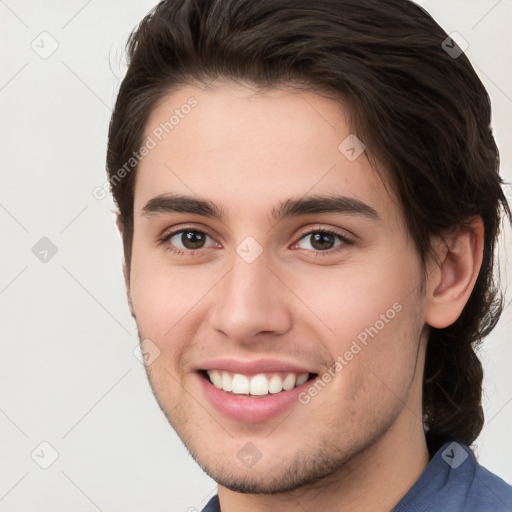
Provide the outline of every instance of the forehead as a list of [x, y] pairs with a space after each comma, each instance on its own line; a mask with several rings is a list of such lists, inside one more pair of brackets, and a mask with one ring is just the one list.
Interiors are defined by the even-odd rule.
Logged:
[[250, 213], [255, 222], [260, 214], [266, 214], [278, 203], [291, 197], [298, 198], [310, 194], [341, 194], [361, 200], [383, 214], [392, 213], [393, 206], [381, 181], [371, 167], [364, 151], [357, 157], [362, 148], [352, 133], [342, 103], [310, 92], [278, 89], [259, 91], [240, 85], [226, 84], [208, 90], [187, 86], [169, 95], [152, 111], [145, 128], [144, 139], [152, 148], [139, 164], [135, 190], [135, 211], [140, 213], [147, 201], [156, 196], [168, 193], [194, 195], [212, 200], [233, 216]]

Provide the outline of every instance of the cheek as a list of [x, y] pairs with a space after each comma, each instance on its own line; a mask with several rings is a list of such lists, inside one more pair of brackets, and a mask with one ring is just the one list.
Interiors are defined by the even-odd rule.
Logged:
[[409, 313], [404, 314], [405, 306], [410, 307], [417, 296], [418, 270], [414, 261], [405, 258], [399, 262], [396, 257], [387, 258], [382, 252], [376, 257], [370, 257], [335, 268], [314, 269], [309, 272], [297, 272], [288, 279], [294, 283], [294, 291], [310, 311], [309, 318], [318, 323], [319, 328], [328, 328], [330, 332], [326, 339], [350, 340], [360, 335], [363, 340], [367, 331], [389, 331], [391, 326], [397, 327]]
[[400, 259], [390, 251], [387, 258], [384, 251], [373, 261], [367, 260], [343, 267], [337, 272], [326, 268], [313, 279], [309, 276], [296, 276], [297, 292], [315, 315], [308, 315], [312, 320], [307, 322], [316, 324], [319, 332], [326, 332], [322, 342], [334, 361], [342, 361], [344, 378], [337, 380], [337, 386], [342, 386], [349, 396], [359, 395], [367, 390], [370, 394], [377, 384], [379, 389], [387, 385], [392, 389], [402, 390], [408, 386], [413, 375], [422, 321], [418, 290], [420, 269], [416, 260], [409, 254]]
[[187, 314], [204, 293], [205, 281], [191, 267], [185, 268], [176, 268], [165, 262], [165, 254], [161, 254], [138, 247], [135, 239], [131, 270], [131, 294], [137, 318], [137, 323], [151, 330], [152, 334], [160, 338], [182, 317]]
[[219, 272], [210, 270], [206, 267], [200, 271], [193, 266], [176, 268], [159, 259], [134, 251], [131, 273], [131, 294], [139, 333], [142, 339], [149, 339], [156, 344], [161, 352], [162, 357], [155, 361], [155, 369], [163, 364], [169, 369], [173, 368], [178, 372], [177, 365], [181, 362], [180, 354], [185, 353], [191, 342], [195, 338], [201, 323], [201, 317], [204, 313], [204, 299], [219, 279]]

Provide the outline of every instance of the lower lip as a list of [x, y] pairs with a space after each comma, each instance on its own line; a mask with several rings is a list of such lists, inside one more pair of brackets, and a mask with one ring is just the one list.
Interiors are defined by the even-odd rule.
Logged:
[[287, 410], [294, 404], [298, 404], [298, 397], [302, 391], [310, 386], [314, 379], [308, 381], [300, 386], [296, 387], [291, 390], [267, 395], [260, 398], [254, 398], [244, 395], [239, 395], [227, 392], [217, 388], [206, 378], [199, 374], [201, 382], [202, 391], [217, 410], [224, 415], [235, 420], [250, 423], [262, 422], [278, 416]]

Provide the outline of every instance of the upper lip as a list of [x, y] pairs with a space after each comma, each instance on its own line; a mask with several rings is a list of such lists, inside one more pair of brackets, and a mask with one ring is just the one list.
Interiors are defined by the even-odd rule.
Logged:
[[251, 375], [260, 373], [281, 372], [287, 372], [300, 374], [303, 373], [317, 373], [310, 368], [294, 363], [276, 359], [260, 359], [247, 361], [228, 358], [219, 358], [206, 361], [197, 367], [198, 370], [220, 370], [247, 375]]

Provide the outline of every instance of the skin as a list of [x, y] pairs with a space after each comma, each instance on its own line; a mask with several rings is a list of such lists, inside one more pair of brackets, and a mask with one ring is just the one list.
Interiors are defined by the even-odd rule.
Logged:
[[[351, 133], [342, 104], [310, 92], [274, 89], [261, 92], [239, 84], [221, 83], [206, 91], [192, 85], [171, 93], [152, 113], [146, 127], [146, 136], [193, 95], [198, 105], [142, 160], [137, 171], [134, 205], [134, 232], [131, 268], [125, 272], [127, 290], [141, 339], [149, 339], [160, 349], [160, 356], [146, 368], [152, 389], [160, 407], [197, 462], [217, 483], [222, 512], [275, 510], [390, 511], [420, 476], [429, 461], [422, 423], [422, 376], [429, 325], [442, 328], [456, 321], [469, 297], [481, 265], [483, 228], [478, 216], [467, 226], [446, 234], [445, 240], [433, 240], [438, 260], [428, 264], [425, 290], [421, 293], [422, 269], [397, 200], [389, 196], [364, 154], [350, 162], [337, 147]], [[249, 360], [268, 357], [314, 367], [321, 376], [363, 330], [371, 326], [397, 302], [403, 308], [368, 343], [307, 405], [295, 404], [276, 419], [250, 424], [223, 417], [202, 394], [197, 367], [204, 360], [220, 357]], [[357, 198], [378, 211], [379, 219], [337, 213], [309, 214], [274, 222], [269, 213], [288, 198], [335, 193]], [[211, 200], [227, 212], [225, 222], [190, 213], [142, 214], [143, 207], [151, 198], [166, 193], [186, 194]], [[333, 236], [336, 252], [325, 256], [304, 232], [330, 228], [354, 241], [348, 245]], [[181, 242], [181, 235], [161, 243], [162, 236], [184, 227], [208, 233], [204, 246], [192, 253]], [[256, 260], [249, 264], [236, 253], [236, 247], [250, 235], [264, 250]], [[250, 441], [262, 456], [250, 469], [240, 462], [236, 454]], [[172, 242], [182, 254], [172, 253]]]

